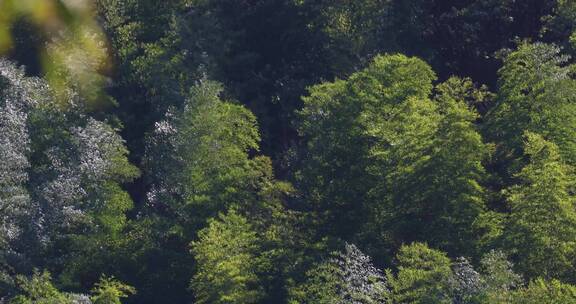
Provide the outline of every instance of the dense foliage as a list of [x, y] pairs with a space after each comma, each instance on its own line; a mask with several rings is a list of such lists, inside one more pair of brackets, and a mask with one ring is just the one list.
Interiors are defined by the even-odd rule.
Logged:
[[219, 303], [354, 304], [401, 304], [576, 303], [576, 63], [576, 3], [564, 0], [243, 0], [86, 0], [0, 0], [0, 303], [21, 304]]

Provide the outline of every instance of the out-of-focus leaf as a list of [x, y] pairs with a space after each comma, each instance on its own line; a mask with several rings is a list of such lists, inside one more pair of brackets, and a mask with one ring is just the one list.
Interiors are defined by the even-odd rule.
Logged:
[[0, 56], [8, 53], [13, 45], [11, 29], [14, 22], [24, 19], [36, 25], [38, 30], [48, 39], [48, 43], [39, 49], [43, 72], [56, 93], [64, 96], [71, 89], [79, 93], [85, 101], [87, 110], [95, 110], [110, 105], [110, 98], [104, 93], [103, 89], [107, 81], [103, 75], [109, 67], [106, 37], [103, 33], [95, 18], [95, 12], [92, 1], [86, 0], [5, 0], [0, 2]]

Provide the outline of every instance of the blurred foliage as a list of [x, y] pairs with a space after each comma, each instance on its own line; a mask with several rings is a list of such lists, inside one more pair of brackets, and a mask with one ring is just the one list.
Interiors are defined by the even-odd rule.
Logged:
[[5, 0], [0, 2], [0, 56], [10, 53], [16, 44], [14, 31], [17, 25], [23, 22], [28, 26], [29, 35], [35, 32], [40, 38], [42, 42], [35, 55], [39, 57], [43, 73], [57, 94], [65, 95], [72, 89], [78, 92], [86, 101], [86, 105], [89, 110], [94, 110], [111, 105], [113, 101], [104, 93], [103, 88], [108, 80], [104, 77], [109, 71], [108, 51], [106, 38], [96, 19], [93, 2], [89, 0]]

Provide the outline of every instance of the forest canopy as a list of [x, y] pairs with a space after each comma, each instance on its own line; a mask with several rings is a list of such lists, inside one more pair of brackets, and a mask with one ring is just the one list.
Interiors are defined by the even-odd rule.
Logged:
[[193, 0], [0, 0], [0, 304], [149, 304], [172, 303], [225, 304], [401, 304], [576, 303], [576, 17], [576, 2], [563, 0]]

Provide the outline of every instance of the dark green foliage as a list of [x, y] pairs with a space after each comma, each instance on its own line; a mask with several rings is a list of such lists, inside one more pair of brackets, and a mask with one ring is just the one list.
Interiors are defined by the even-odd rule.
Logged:
[[557, 144], [561, 154], [567, 163], [573, 164], [576, 158], [574, 152], [576, 148], [574, 130], [576, 115], [576, 107], [573, 102], [575, 92], [576, 82], [572, 77], [573, 67], [568, 63], [569, 57], [560, 53], [560, 49], [556, 46], [539, 43], [531, 44], [521, 43], [517, 50], [507, 55], [504, 60], [504, 65], [499, 72], [500, 77], [499, 81], [498, 102], [493, 109], [487, 116], [486, 127], [489, 139], [497, 141], [499, 145], [498, 157], [504, 159], [516, 159], [521, 157], [523, 147], [522, 143], [524, 132], [528, 131], [540, 134]]
[[[176, 225], [173, 229], [192, 234], [205, 225], [207, 219], [235, 205], [249, 214], [259, 213], [266, 209], [266, 202], [275, 190], [290, 192], [290, 187], [274, 181], [270, 161], [265, 157], [250, 157], [250, 153], [257, 150], [260, 138], [255, 117], [245, 107], [220, 100], [221, 87], [217, 82], [203, 81], [191, 89], [189, 98], [182, 109], [173, 109], [167, 113], [165, 120], [157, 123], [155, 132], [150, 136], [148, 154], [146, 161], [151, 182], [151, 190], [148, 194], [150, 206], [162, 213], [170, 214], [169, 219]], [[193, 235], [186, 238], [192, 239]]]
[[170, 106], [182, 106], [190, 86], [204, 74], [201, 68], [204, 49], [188, 49], [189, 45], [198, 44], [204, 46], [195, 35], [211, 36], [212, 32], [204, 32], [204, 26], [190, 34], [184, 32], [181, 22], [186, 16], [186, 1], [122, 0], [99, 0], [95, 2], [104, 29], [109, 36], [111, 46], [113, 50], [111, 59], [116, 67], [113, 75], [114, 79], [108, 91], [118, 104], [115, 113], [125, 126], [123, 133], [129, 148], [134, 152], [130, 159], [137, 163], [141, 162], [145, 149], [145, 134], [153, 130], [154, 123], [160, 120]]
[[526, 133], [525, 152], [530, 162], [515, 176], [520, 180], [520, 184], [513, 186], [505, 192], [511, 207], [510, 222], [504, 232], [505, 245], [516, 256], [518, 269], [529, 278], [542, 277], [547, 279], [560, 278], [571, 281], [574, 273], [573, 262], [575, 257], [576, 215], [574, 208], [574, 199], [570, 193], [569, 188], [573, 180], [570, 174], [574, 171], [561, 160], [558, 147], [552, 143], [545, 140], [539, 135], [532, 133]]
[[382, 132], [383, 146], [374, 149], [372, 153], [378, 161], [374, 169], [386, 182], [385, 187], [379, 186], [371, 192], [378, 201], [387, 196], [375, 209], [380, 219], [375, 219], [376, 223], [395, 233], [395, 242], [427, 241], [453, 254], [473, 254], [470, 247], [479, 234], [473, 225], [484, 212], [484, 190], [480, 184], [485, 173], [481, 163], [488, 155], [489, 149], [483, 142], [474, 125], [477, 115], [456, 92], [467, 85], [467, 81], [452, 78], [437, 87], [438, 94], [434, 102], [425, 100], [407, 100], [405, 108], [398, 107], [398, 112], [392, 113], [395, 117], [383, 125]]
[[[365, 71], [354, 74], [348, 81], [341, 80], [312, 87], [308, 96], [304, 98], [305, 106], [300, 113], [300, 133], [308, 141], [303, 160], [302, 169], [297, 173], [298, 185], [305, 194], [309, 204], [318, 210], [326, 228], [339, 230], [344, 228], [348, 231], [336, 231], [339, 235], [346, 236], [357, 231], [354, 225], [367, 207], [368, 201], [367, 193], [379, 183], [367, 170], [374, 162], [371, 158], [372, 151], [380, 141], [384, 141], [380, 132], [387, 132], [387, 126], [378, 125], [387, 123], [386, 119], [396, 107], [402, 107], [405, 101], [411, 98], [425, 98], [432, 88], [431, 82], [435, 76], [428, 66], [420, 60], [398, 55], [377, 58]], [[418, 107], [414, 107], [414, 111], [427, 111]], [[338, 224], [343, 222], [350, 223], [345, 226]], [[400, 79], [409, 81], [404, 83]]]
[[576, 83], [574, 69], [576, 4], [567, 0], [127, 0], [66, 1], [56, 0], [0, 0], [0, 53], [18, 64], [0, 58], [0, 303], [41, 304], [271, 303], [310, 304], [446, 303], [455, 304], [520, 303], [576, 303], [576, 216], [574, 167], [576, 163]]
[[[265, 289], [281, 289], [282, 280], [274, 276], [281, 274], [288, 265], [286, 259], [290, 254], [291, 249], [284, 247], [292, 245], [297, 236], [291, 235], [293, 218], [284, 208], [283, 199], [294, 191], [288, 183], [275, 181], [270, 160], [265, 156], [250, 157], [251, 153], [257, 151], [260, 138], [254, 115], [242, 106], [221, 100], [221, 85], [215, 82], [204, 80], [192, 87], [184, 107], [170, 109], [164, 120], [157, 123], [154, 131], [149, 137], [145, 161], [147, 178], [150, 183], [147, 213], [154, 220], [146, 224], [153, 226], [137, 228], [151, 229], [160, 233], [152, 237], [151, 241], [156, 244], [144, 251], [146, 255], [155, 254], [154, 260], [169, 261], [177, 257], [180, 262], [190, 264], [185, 266], [176, 264], [166, 267], [175, 269], [171, 272], [176, 275], [165, 282], [152, 284], [161, 284], [170, 291], [181, 281], [180, 275], [192, 276], [194, 264], [188, 257], [182, 257], [189, 242], [199, 239], [198, 233], [211, 218], [232, 208], [240, 211], [239, 217], [245, 216], [259, 237], [259, 248], [266, 252], [268, 267], [277, 266], [259, 278], [265, 282], [261, 298], [266, 296]], [[206, 294], [200, 297], [209, 302], [213, 297], [206, 291], [201, 291]], [[247, 296], [239, 296], [244, 302]], [[210, 263], [204, 267], [213, 267]]]
[[89, 117], [84, 111], [84, 100], [71, 91], [67, 96], [56, 95], [44, 81], [34, 78], [27, 78], [9, 63], [2, 60], [2, 115], [5, 119], [2, 125], [4, 137], [2, 141], [7, 158], [2, 159], [3, 183], [1, 203], [7, 220], [2, 222], [7, 235], [2, 234], [2, 256], [9, 260], [6, 267], [10, 273], [28, 272], [36, 265], [51, 268], [56, 274], [65, 276], [65, 284], [80, 286], [82, 274], [89, 270], [86, 255], [92, 255], [88, 262], [98, 264], [107, 254], [95, 254], [93, 249], [100, 251], [122, 232], [126, 219], [126, 212], [132, 208], [132, 201], [120, 185], [138, 176], [138, 169], [127, 162], [128, 151], [117, 131], [105, 122]]
[[[370, 247], [382, 242], [374, 251], [416, 240], [426, 240], [447, 250], [463, 253], [464, 248], [470, 248], [476, 234], [471, 224], [484, 212], [483, 190], [479, 183], [483, 177], [484, 170], [481, 164], [489, 152], [473, 124], [478, 116], [466, 103], [466, 92], [470, 86], [469, 82], [453, 79], [437, 88], [439, 93], [435, 100], [429, 99], [435, 75], [423, 61], [399, 55], [379, 56], [363, 71], [353, 74], [349, 80], [324, 84], [310, 88], [310, 96], [304, 98], [305, 106], [301, 113], [301, 133], [308, 140], [301, 171], [297, 175], [299, 188], [306, 192], [306, 198], [318, 214], [325, 228], [335, 230], [329, 232], [346, 238], [362, 231], [364, 238], [370, 238]], [[370, 219], [361, 227], [354, 227], [360, 223], [359, 218]], [[426, 234], [429, 229], [434, 234]], [[342, 227], [343, 222], [350, 223]]]

